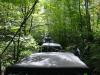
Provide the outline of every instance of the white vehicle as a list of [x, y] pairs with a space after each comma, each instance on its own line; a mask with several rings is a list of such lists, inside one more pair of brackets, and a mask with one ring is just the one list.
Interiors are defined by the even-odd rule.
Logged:
[[40, 50], [38, 51], [41, 52], [61, 52], [62, 50], [62, 48], [60, 44], [56, 43], [43, 43]]

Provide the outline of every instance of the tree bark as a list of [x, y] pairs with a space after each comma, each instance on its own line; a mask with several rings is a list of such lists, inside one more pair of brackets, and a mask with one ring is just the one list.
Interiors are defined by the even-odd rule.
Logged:
[[89, 0], [85, 0], [85, 6], [86, 14], [86, 18], [87, 30], [88, 35], [87, 36], [87, 40], [91, 42], [92, 41], [93, 41], [92, 29], [91, 28], [90, 18], [89, 7], [88, 8], [89, 4]]
[[18, 39], [17, 46], [17, 51], [16, 55], [17, 53], [16, 58], [16, 63], [19, 59], [20, 55], [20, 40], [21, 34], [21, 30], [20, 30]]
[[2, 65], [1, 59], [0, 57], [0, 75], [2, 74], [1, 63]]

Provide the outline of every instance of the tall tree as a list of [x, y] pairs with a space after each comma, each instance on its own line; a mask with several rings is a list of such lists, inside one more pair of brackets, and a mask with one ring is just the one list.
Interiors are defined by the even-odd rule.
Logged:
[[85, 20], [86, 19], [87, 30], [88, 36], [87, 34], [87, 39], [88, 41], [92, 41], [93, 39], [92, 31], [91, 26], [90, 19], [89, 6], [89, 0], [85, 0], [85, 4], [86, 16]]

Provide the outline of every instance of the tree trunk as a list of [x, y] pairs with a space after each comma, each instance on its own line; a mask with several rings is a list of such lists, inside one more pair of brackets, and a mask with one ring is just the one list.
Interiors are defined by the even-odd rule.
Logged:
[[0, 75], [2, 74], [1, 63], [1, 57], [0, 60]]
[[89, 0], [85, 0], [85, 6], [86, 14], [86, 18], [87, 30], [88, 36], [87, 34], [87, 39], [89, 42], [93, 41], [93, 37], [92, 32], [90, 20], [90, 15], [88, 5], [89, 7]]
[[16, 59], [16, 63], [19, 59], [20, 55], [20, 42], [21, 32], [22, 28], [19, 33], [19, 35], [17, 45], [17, 52]]
[[14, 40], [13, 42], [14, 45], [13, 50], [14, 48], [13, 57], [14, 63], [16, 63], [15, 59], [16, 61], [16, 45]]

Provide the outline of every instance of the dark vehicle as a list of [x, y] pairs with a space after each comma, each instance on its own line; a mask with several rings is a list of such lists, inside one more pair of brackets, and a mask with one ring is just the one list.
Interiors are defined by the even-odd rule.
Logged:
[[52, 74], [61, 75], [88, 75], [88, 68], [85, 63], [84, 63], [76, 56], [72, 53], [68, 52], [43, 52], [39, 53], [35, 53], [26, 58], [22, 59], [19, 63], [17, 63], [14, 65], [10, 66], [6, 68], [5, 75], [49, 75], [47, 74], [54, 75]]
[[62, 48], [62, 46], [60, 44], [56, 43], [54, 43], [52, 39], [51, 40], [51, 36], [50, 38], [49, 35], [45, 37], [44, 36], [43, 43], [41, 46], [41, 50], [40, 48], [39, 52], [59, 52], [63, 51]]
[[35, 53], [34, 53], [28, 57], [21, 60], [20, 62], [6, 68], [5, 75], [55, 75], [53, 74], [60, 75], [89, 75], [89, 71], [88, 68], [85, 63], [80, 60], [79, 57], [78, 57], [72, 53], [68, 52], [63, 52], [62, 49], [61, 45], [56, 43], [48, 42], [46, 42], [42, 44], [42, 48], [39, 52]]

